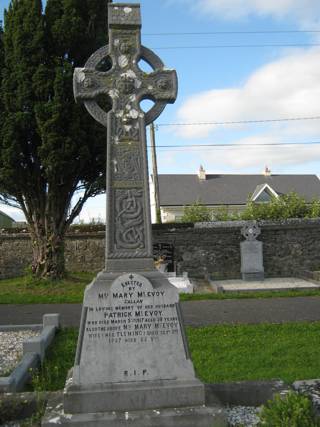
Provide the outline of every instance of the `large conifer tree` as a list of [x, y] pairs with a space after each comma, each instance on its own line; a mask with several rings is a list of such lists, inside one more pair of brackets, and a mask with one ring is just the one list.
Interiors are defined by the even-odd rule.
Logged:
[[[1, 90], [2, 72], [4, 68], [4, 55], [3, 36], [3, 32], [2, 23], [0, 20], [0, 88]], [[1, 91], [0, 93], [0, 132], [1, 130], [1, 123], [3, 123], [4, 118], [3, 114], [4, 112], [1, 94]]]
[[[64, 274], [64, 237], [69, 226], [81, 210], [86, 200], [102, 191], [104, 184], [105, 154], [105, 131], [95, 123], [82, 106], [75, 104], [72, 89], [73, 67], [83, 66], [88, 57], [99, 47], [107, 43], [107, 0], [47, 0], [46, 10], [43, 15], [41, 0], [12, 0], [8, 9], [5, 13], [2, 56], [0, 44], [0, 57], [4, 62], [1, 86], [0, 112], [3, 116], [0, 126], [0, 191], [3, 202], [22, 208], [28, 223], [33, 245], [33, 271], [37, 276], [57, 278]], [[78, 191], [83, 191], [75, 206], [71, 206], [71, 199]]]

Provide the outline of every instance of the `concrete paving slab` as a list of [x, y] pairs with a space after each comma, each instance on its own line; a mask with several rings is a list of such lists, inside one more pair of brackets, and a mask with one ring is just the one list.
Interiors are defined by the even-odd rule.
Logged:
[[290, 277], [285, 278], [268, 278], [264, 280], [250, 281], [244, 281], [240, 279], [230, 280], [212, 281], [211, 279], [210, 284], [214, 292], [226, 292], [248, 292], [271, 291], [303, 290], [320, 289], [320, 285], [313, 282], [298, 278]]

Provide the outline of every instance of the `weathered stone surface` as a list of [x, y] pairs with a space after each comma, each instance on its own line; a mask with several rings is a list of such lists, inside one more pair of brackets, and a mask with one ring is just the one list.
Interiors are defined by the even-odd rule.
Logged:
[[245, 241], [240, 243], [241, 259], [241, 271], [243, 280], [263, 280], [264, 276], [263, 257], [263, 246], [262, 242], [258, 241]]
[[177, 292], [162, 273], [155, 271], [142, 274], [126, 273], [120, 276], [116, 273], [101, 272], [85, 292], [76, 358], [71, 378], [67, 381], [64, 397], [64, 410], [71, 413], [98, 412], [113, 410], [141, 410], [149, 408], [159, 408], [203, 405], [204, 401], [204, 386], [195, 377], [183, 326]]
[[72, 426], [81, 427], [107, 427], [111, 426], [118, 427], [212, 427], [227, 427], [228, 425], [224, 409], [221, 405], [216, 404], [209, 406], [187, 407], [172, 408], [135, 411], [116, 411], [95, 413], [83, 414], [69, 414], [64, 411], [61, 398], [53, 398], [47, 403], [51, 410], [47, 412], [42, 422], [42, 427], [52, 427], [58, 425], [62, 427]]
[[182, 334], [183, 328], [178, 300], [178, 294], [174, 288], [161, 273], [156, 272], [143, 275], [128, 273], [117, 277], [115, 274], [101, 273], [86, 290], [84, 298], [84, 313], [81, 327], [82, 335], [78, 345], [77, 359], [73, 374], [73, 384], [79, 384], [114, 383], [157, 380], [194, 379], [194, 373], [187, 349], [187, 344]]

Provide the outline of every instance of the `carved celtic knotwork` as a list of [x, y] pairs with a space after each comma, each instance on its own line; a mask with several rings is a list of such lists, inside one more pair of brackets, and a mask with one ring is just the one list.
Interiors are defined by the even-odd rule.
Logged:
[[141, 156], [140, 150], [138, 145], [133, 147], [126, 144], [118, 144], [114, 145], [112, 150], [113, 156], [112, 163], [113, 161], [113, 176], [115, 180], [128, 181], [143, 181], [142, 167]]
[[115, 217], [116, 221], [115, 238], [115, 246], [117, 250], [126, 249], [141, 249], [145, 248], [144, 233], [143, 196], [143, 190], [133, 189], [131, 190], [116, 190], [116, 196]]
[[261, 231], [260, 227], [258, 225], [254, 220], [253, 222], [249, 222], [245, 224], [241, 230], [241, 234], [246, 238], [246, 240], [252, 241], [257, 239], [256, 238], [260, 235]]

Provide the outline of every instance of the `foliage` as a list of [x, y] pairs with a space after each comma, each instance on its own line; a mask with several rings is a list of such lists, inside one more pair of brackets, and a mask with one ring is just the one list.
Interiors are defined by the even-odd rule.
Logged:
[[316, 201], [310, 205], [306, 203], [305, 199], [297, 194], [292, 192], [277, 198], [273, 197], [270, 202], [264, 203], [258, 203], [250, 201], [248, 202], [245, 210], [241, 214], [241, 219], [248, 220], [260, 220], [264, 219], [271, 220], [278, 220], [292, 218], [296, 218], [315, 217], [317, 213], [319, 215], [320, 211], [317, 207]]
[[184, 207], [184, 213], [181, 222], [188, 222], [215, 221], [255, 220], [281, 220], [291, 218], [320, 218], [320, 200], [315, 199], [311, 203], [307, 203], [305, 199], [296, 193], [292, 192], [278, 197], [273, 197], [270, 202], [263, 203], [259, 203], [249, 200], [243, 212], [237, 213], [230, 212], [226, 206], [222, 206], [214, 209], [210, 209], [198, 202], [194, 203], [193, 205]]
[[34, 390], [39, 392], [44, 391], [51, 391], [63, 389], [66, 379], [68, 371], [73, 365], [75, 356], [76, 347], [76, 343], [78, 332], [77, 328], [67, 328], [65, 329], [59, 330], [53, 342], [47, 352], [45, 360], [40, 370], [35, 371], [32, 378], [32, 386]]
[[[0, 83], [2, 79], [2, 74], [4, 67], [4, 49], [3, 30], [1, 20], [0, 23]], [[4, 119], [4, 108], [1, 94], [0, 97], [0, 131], [1, 129], [1, 123], [3, 123]]]
[[306, 396], [292, 391], [284, 396], [278, 394], [264, 406], [260, 415], [261, 424], [266, 426], [275, 427], [316, 427], [320, 426], [319, 420], [316, 420], [313, 409], [311, 400]]
[[228, 207], [224, 206], [222, 206], [212, 210], [212, 219], [215, 221], [225, 221], [230, 220], [231, 215], [229, 212]]
[[246, 205], [245, 209], [241, 213], [230, 212], [226, 206], [213, 209], [207, 207], [199, 202], [196, 202], [189, 206], [184, 207], [184, 212], [181, 221], [186, 222], [217, 221], [248, 220], [282, 220], [292, 218], [320, 218], [320, 200], [316, 199], [309, 203], [306, 202], [304, 198], [293, 192], [277, 197], [273, 197], [270, 202], [259, 203], [249, 200]]
[[[48, 0], [43, 14], [41, 0], [12, 0], [4, 17], [4, 32], [0, 39], [0, 67], [2, 71], [0, 98], [0, 199], [7, 204], [21, 208], [27, 220], [33, 243], [33, 270], [36, 275], [56, 278], [64, 275], [64, 238], [66, 230], [81, 210], [87, 199], [100, 193], [104, 187], [105, 151], [105, 130], [92, 119], [82, 106], [74, 102], [72, 83], [74, 67], [82, 67], [89, 56], [99, 47], [106, 44], [107, 1], [101, 5], [101, 0]], [[76, 194], [80, 194], [76, 203], [71, 207], [71, 199]]]
[[188, 223], [203, 222], [210, 221], [212, 217], [211, 218], [211, 213], [210, 209], [205, 206], [198, 201], [196, 201], [196, 202], [189, 206], [185, 206], [183, 211], [183, 215], [181, 218], [181, 222]]

